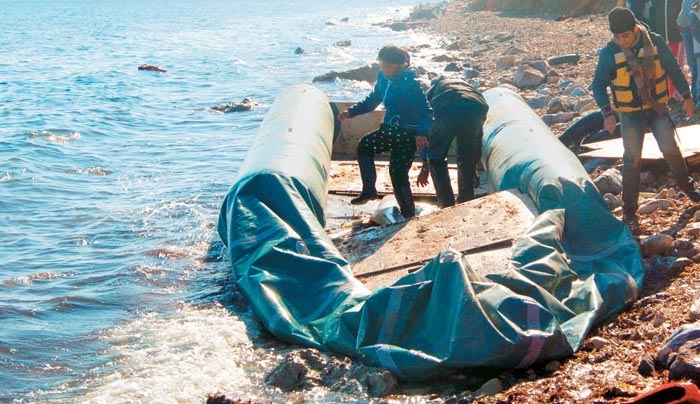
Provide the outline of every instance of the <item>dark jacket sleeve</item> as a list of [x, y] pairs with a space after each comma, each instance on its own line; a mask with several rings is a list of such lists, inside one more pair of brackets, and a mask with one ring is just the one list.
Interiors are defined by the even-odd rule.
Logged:
[[599, 108], [603, 109], [611, 106], [607, 90], [611, 83], [616, 78], [614, 55], [617, 47], [610, 42], [604, 47], [601, 51], [591, 87], [595, 101]]
[[377, 80], [373, 89], [365, 98], [348, 109], [351, 117], [361, 115], [375, 110], [382, 102], [388, 83], [388, 79], [380, 72], [378, 75]]
[[431, 125], [432, 117], [432, 111], [427, 99], [420, 84], [417, 80], [411, 80], [409, 84], [408, 97], [413, 105], [418, 116], [417, 129], [417, 134], [420, 136], [427, 136]]
[[653, 41], [658, 50], [659, 60], [667, 75], [675, 87], [684, 98], [688, 97], [690, 94], [689, 86], [685, 76], [678, 63], [663, 37], [657, 34], [650, 33]]

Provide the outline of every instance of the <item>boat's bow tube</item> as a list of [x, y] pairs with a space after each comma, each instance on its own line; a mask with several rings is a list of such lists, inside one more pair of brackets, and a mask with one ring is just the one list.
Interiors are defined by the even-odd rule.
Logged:
[[[218, 231], [229, 251], [234, 278], [267, 329], [280, 338], [319, 347], [336, 349], [347, 353], [354, 351], [354, 340], [351, 347], [340, 347], [330, 341], [335, 337], [326, 335], [329, 329], [335, 329], [339, 310], [355, 305], [369, 293], [366, 287], [353, 277], [347, 263], [325, 232], [323, 224], [327, 197], [327, 184], [335, 119], [325, 93], [310, 85], [296, 85], [285, 90], [275, 101], [259, 129], [234, 183], [223, 202], [219, 218]], [[345, 337], [343, 341], [352, 341], [352, 337]]]
[[297, 85], [289, 88], [276, 99], [258, 130], [248, 153], [238, 172], [237, 181], [244, 182], [248, 178], [266, 174], [271, 174], [293, 179], [304, 189], [302, 195], [321, 223], [325, 220], [323, 215], [327, 199], [327, 178], [330, 168], [331, 149], [335, 123], [330, 104], [325, 95], [315, 87], [304, 85]]

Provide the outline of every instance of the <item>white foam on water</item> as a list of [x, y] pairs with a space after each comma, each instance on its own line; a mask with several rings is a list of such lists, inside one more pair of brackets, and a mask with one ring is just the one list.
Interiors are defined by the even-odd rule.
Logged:
[[204, 402], [210, 393], [237, 394], [253, 401], [260, 400], [265, 394], [262, 379], [266, 365], [270, 367], [277, 362], [277, 353], [254, 348], [250, 338], [255, 338], [245, 322], [221, 306], [198, 308], [184, 304], [175, 318], [161, 318], [156, 314], [149, 314], [115, 329], [106, 332], [104, 336], [111, 348], [104, 354], [115, 356], [112, 362], [95, 370], [96, 376], [86, 380], [86, 385], [78, 389], [88, 391], [83, 397], [77, 398], [77, 402], [87, 403], [127, 402], [132, 403], [187, 403]]

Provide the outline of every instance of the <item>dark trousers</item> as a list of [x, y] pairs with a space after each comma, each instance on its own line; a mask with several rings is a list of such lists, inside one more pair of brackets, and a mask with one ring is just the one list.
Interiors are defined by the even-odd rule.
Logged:
[[454, 205], [455, 201], [447, 167], [447, 155], [452, 142], [456, 140], [456, 147], [458, 171], [457, 175], [458, 191], [457, 202], [460, 203], [474, 198], [474, 182], [476, 167], [481, 156], [481, 145], [483, 134], [482, 127], [487, 113], [478, 103], [463, 101], [434, 111], [434, 121], [431, 127], [429, 137], [428, 158], [431, 175], [436, 191], [439, 206], [444, 207]]
[[620, 113], [622, 139], [624, 148], [622, 173], [623, 181], [623, 211], [628, 214], [637, 214], [643, 143], [646, 129], [650, 128], [663, 155], [674, 176], [677, 185], [684, 191], [689, 191], [693, 189], [693, 181], [689, 176], [686, 164], [675, 138], [675, 130], [674, 125], [668, 113], [659, 114], [651, 110]]
[[360, 141], [357, 148], [357, 155], [362, 181], [362, 193], [376, 194], [376, 170], [374, 156], [391, 151], [389, 167], [391, 181], [394, 195], [397, 201], [401, 213], [404, 218], [414, 217], [415, 209], [408, 173], [413, 162], [416, 150], [415, 138], [416, 130], [382, 124], [380, 128], [364, 136]]

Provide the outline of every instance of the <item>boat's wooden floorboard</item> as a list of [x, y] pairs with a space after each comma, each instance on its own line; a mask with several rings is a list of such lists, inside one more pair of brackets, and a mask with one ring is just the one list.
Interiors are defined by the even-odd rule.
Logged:
[[[683, 156], [690, 165], [696, 166], [700, 164], [700, 125], [692, 125], [678, 128], [677, 127], [678, 142]], [[591, 150], [578, 155], [582, 158], [590, 158], [621, 159], [623, 154], [622, 138], [618, 138], [592, 143], [587, 143], [582, 146]], [[645, 134], [642, 158], [646, 160], [662, 160], [663, 156], [651, 132]]]
[[506, 191], [484, 196], [471, 201], [393, 225], [367, 228], [335, 239], [337, 247], [352, 266], [354, 275], [373, 290], [391, 284], [411, 271], [418, 269], [444, 249], [450, 248], [465, 253], [470, 266], [478, 273], [483, 274], [501, 271], [506, 268], [511, 256], [514, 243], [531, 225], [537, 211], [529, 196], [513, 191]]

